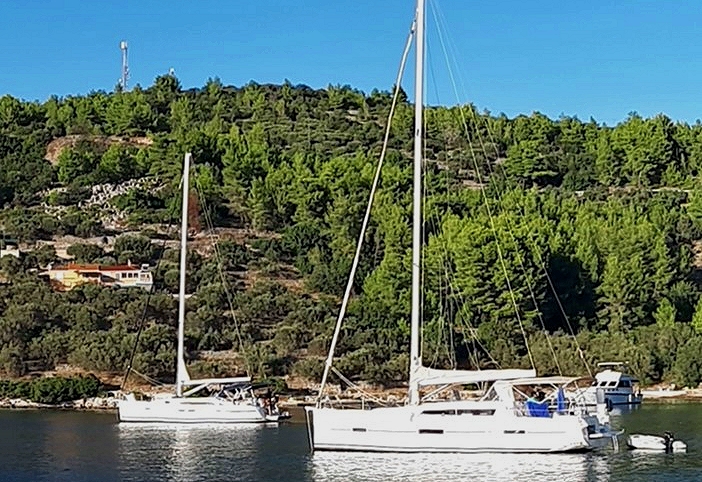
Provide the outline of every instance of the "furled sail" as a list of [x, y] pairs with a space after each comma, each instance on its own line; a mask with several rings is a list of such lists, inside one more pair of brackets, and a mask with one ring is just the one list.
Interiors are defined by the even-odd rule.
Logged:
[[499, 369], [477, 370], [445, 370], [437, 369], [421, 366], [413, 374], [413, 382], [420, 386], [431, 386], [461, 384], [473, 384], [483, 382], [502, 380], [509, 380], [536, 377], [536, 369]]

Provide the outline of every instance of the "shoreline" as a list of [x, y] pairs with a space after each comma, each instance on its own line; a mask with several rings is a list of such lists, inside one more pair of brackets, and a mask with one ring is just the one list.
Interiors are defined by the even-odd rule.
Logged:
[[[39, 409], [56, 410], [85, 411], [111, 412], [117, 410], [118, 397], [111, 396], [95, 397], [75, 400], [58, 404], [44, 404], [21, 398], [9, 399], [0, 399], [0, 409], [13, 410]], [[643, 398], [643, 403], [659, 404], [678, 403], [702, 403], [702, 389], [691, 389], [687, 390], [642, 390]], [[283, 409], [298, 408], [314, 405], [315, 397], [307, 396], [298, 398], [293, 396], [280, 396], [279, 407]], [[361, 402], [361, 398], [345, 397], [337, 400], [340, 404], [357, 404]]]

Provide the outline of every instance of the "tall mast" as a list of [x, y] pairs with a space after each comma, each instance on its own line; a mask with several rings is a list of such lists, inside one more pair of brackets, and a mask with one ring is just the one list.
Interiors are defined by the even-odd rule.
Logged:
[[191, 157], [191, 153], [185, 153], [182, 180], [182, 213], [181, 234], [180, 257], [180, 274], [179, 297], [178, 326], [177, 353], [176, 384], [176, 394], [178, 397], [182, 396], [183, 381], [189, 378], [185, 365], [184, 354], [184, 333], [185, 311], [186, 272], [187, 256], [188, 205], [189, 185], [189, 176]]
[[415, 73], [415, 110], [413, 200], [413, 235], [412, 258], [412, 294], [411, 317], [411, 339], [409, 389], [409, 404], [414, 405], [419, 404], [419, 386], [416, 380], [417, 372], [422, 364], [420, 346], [420, 316], [421, 294], [421, 256], [422, 234], [422, 173], [423, 135], [423, 103], [424, 99], [423, 84], [424, 78], [425, 6], [425, 0], [417, 0], [415, 43], [416, 60]]

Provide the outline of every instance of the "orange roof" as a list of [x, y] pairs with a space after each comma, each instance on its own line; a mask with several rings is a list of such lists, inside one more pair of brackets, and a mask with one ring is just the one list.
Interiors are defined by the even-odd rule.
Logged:
[[129, 265], [110, 265], [88, 264], [79, 264], [69, 263], [68, 265], [53, 267], [52, 270], [59, 271], [65, 271], [69, 270], [85, 272], [112, 271], [140, 271], [139, 266]]

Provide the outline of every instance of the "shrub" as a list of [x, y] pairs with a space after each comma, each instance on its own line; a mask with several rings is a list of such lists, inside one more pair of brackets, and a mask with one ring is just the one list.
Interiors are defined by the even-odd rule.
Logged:
[[94, 397], [99, 393], [102, 387], [101, 382], [93, 375], [67, 378], [61, 377], [47, 377], [34, 380], [31, 385], [30, 399], [35, 402], [49, 404], [56, 404], [83, 398]]
[[697, 336], [689, 339], [678, 351], [674, 366], [674, 376], [677, 382], [685, 386], [692, 387], [696, 387], [702, 380], [702, 359], [699, 357], [702, 352], [702, 337]]
[[0, 398], [28, 398], [35, 403], [54, 404], [85, 398], [97, 396], [102, 389], [102, 384], [94, 375], [90, 374], [86, 376], [70, 377], [46, 377], [28, 381], [0, 380]]

